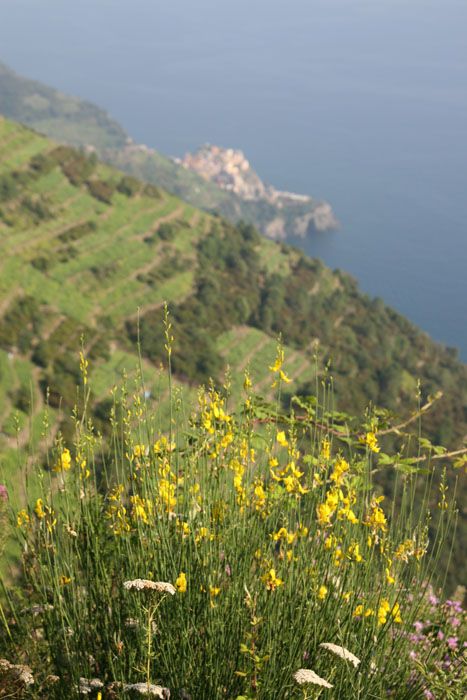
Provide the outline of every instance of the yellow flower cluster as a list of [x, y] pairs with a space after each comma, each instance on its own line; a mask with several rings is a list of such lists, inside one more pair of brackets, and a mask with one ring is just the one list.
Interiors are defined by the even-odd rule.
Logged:
[[30, 518], [27, 510], [25, 509], [21, 509], [17, 514], [17, 525], [18, 527], [22, 527], [29, 524], [30, 522]]
[[402, 620], [399, 602], [395, 602], [392, 606], [388, 599], [382, 599], [379, 604], [377, 610], [370, 608], [366, 608], [360, 603], [354, 610], [353, 616], [357, 618], [367, 618], [376, 616], [379, 625], [381, 626], [386, 624], [389, 618], [392, 618], [394, 622], [400, 624]]
[[146, 454], [147, 449], [145, 445], [143, 444], [135, 444], [133, 448], [133, 456], [135, 459], [139, 459], [145, 456]]
[[60, 455], [57, 463], [53, 470], [56, 472], [64, 472], [70, 470], [72, 461], [70, 452], [68, 448], [65, 448]]
[[225, 399], [220, 396], [218, 392], [211, 390], [206, 394], [202, 394], [199, 398], [199, 402], [202, 408], [201, 417], [201, 422], [202, 426], [207, 433], [211, 435], [214, 435], [219, 424], [227, 424], [231, 422], [232, 418], [225, 410]]
[[177, 503], [176, 492], [176, 477], [170, 470], [168, 476], [171, 478], [161, 478], [158, 483], [158, 493], [160, 501], [167, 512], [170, 513], [174, 512]]
[[256, 511], [261, 512], [265, 517], [266, 513], [267, 499], [267, 494], [264, 485], [264, 480], [260, 477], [255, 477], [252, 487], [252, 503]]
[[330, 442], [327, 438], [322, 441], [321, 446], [321, 450], [320, 455], [322, 459], [326, 461], [330, 459], [331, 453], [331, 444]]
[[178, 592], [183, 593], [187, 592], [187, 578], [185, 572], [182, 571], [177, 578], [175, 582], [175, 586]]
[[43, 521], [49, 533], [51, 533], [56, 526], [57, 520], [53, 508], [47, 505], [44, 505], [43, 499], [38, 498], [35, 505], [34, 510], [36, 516], [39, 521]]
[[262, 581], [265, 583], [267, 590], [272, 591], [276, 590], [279, 586], [283, 585], [284, 581], [277, 576], [274, 568], [270, 568], [262, 577]]
[[269, 367], [270, 372], [276, 376], [272, 384], [272, 388], [276, 387], [279, 382], [290, 383], [291, 379], [287, 375], [282, 368], [284, 361], [284, 350], [281, 345], [278, 345], [276, 351], [276, 356], [274, 364]]
[[77, 457], [77, 463], [79, 464], [80, 472], [80, 479], [83, 480], [87, 480], [90, 476], [90, 471], [87, 465], [87, 460], [83, 457], [79, 455]]
[[347, 555], [348, 559], [352, 560], [358, 563], [359, 563], [363, 562], [363, 558], [360, 552], [360, 547], [359, 543], [354, 541], [349, 547], [347, 551]]
[[236, 500], [242, 511], [247, 502], [247, 493], [243, 483], [243, 481], [246, 469], [244, 463], [234, 456], [228, 465], [234, 474], [233, 480], [233, 484], [236, 494]]
[[236, 493], [236, 500], [241, 512], [252, 503], [257, 511], [261, 511], [267, 507], [267, 494], [264, 487], [264, 482], [260, 479], [253, 483], [249, 492], [244, 480], [249, 466], [255, 463], [255, 450], [251, 448], [247, 439], [243, 437], [232, 444], [231, 456], [228, 463], [229, 468], [233, 474], [233, 486]]
[[380, 447], [379, 447], [376, 435], [374, 432], [370, 431], [365, 434], [365, 435], [360, 437], [359, 439], [362, 444], [366, 445], [371, 452], [378, 453], [380, 452]]
[[296, 440], [292, 437], [287, 438], [284, 431], [280, 431], [275, 438], [277, 442], [282, 448], [287, 448], [288, 460], [284, 467], [281, 468], [277, 459], [273, 457], [269, 459], [270, 475], [274, 481], [283, 485], [287, 493], [299, 497], [309, 492], [309, 489], [304, 486], [301, 480], [305, 473], [297, 466], [301, 456], [300, 452], [296, 447]]
[[153, 511], [153, 507], [150, 499], [142, 498], [138, 495], [134, 495], [129, 498], [131, 505], [131, 517], [136, 521], [141, 521], [146, 524], [148, 524]]
[[216, 391], [212, 389], [207, 392], [200, 393], [198, 400], [200, 408], [200, 424], [207, 438], [207, 447], [210, 458], [214, 460], [234, 442], [234, 422], [233, 418], [226, 410], [226, 400]]
[[272, 534], [271, 536], [274, 542], [283, 541], [290, 545], [294, 542], [297, 536], [297, 533], [289, 533], [286, 527], [281, 527], [277, 532]]
[[[330, 486], [327, 490], [325, 500], [316, 507], [317, 520], [320, 525], [326, 527], [330, 527], [333, 523], [334, 519], [348, 521], [353, 524], [357, 524], [359, 521], [352, 507], [356, 502], [356, 495], [355, 490], [350, 487], [350, 481], [346, 478], [350, 476], [350, 465], [343, 457], [339, 456], [335, 459], [329, 478]], [[325, 458], [327, 462], [330, 460], [330, 444], [328, 440], [323, 440], [321, 451], [321, 456]], [[320, 478], [314, 479], [315, 487], [324, 481]]]
[[215, 538], [214, 534], [206, 527], [205, 526], [201, 526], [198, 530], [196, 535], [195, 536], [195, 543], [198, 544], [203, 541], [213, 541]]
[[377, 537], [379, 532], [386, 533], [388, 529], [386, 517], [383, 510], [379, 505], [384, 499], [384, 496], [374, 497], [373, 498], [370, 505], [370, 511], [367, 515], [364, 524], [371, 528], [372, 534]]
[[157, 456], [156, 470], [157, 480], [156, 479], [157, 489], [157, 494], [155, 506], [157, 511], [163, 510], [170, 515], [175, 512], [177, 503], [177, 488], [183, 484], [183, 477], [179, 476], [172, 470], [170, 457], [166, 455]]
[[[124, 484], [118, 484], [107, 496], [108, 504], [104, 515], [110, 522], [110, 528], [115, 535], [122, 535], [131, 531], [138, 523], [146, 525], [151, 524], [156, 513], [164, 512], [171, 514], [175, 512], [177, 501], [177, 487], [183, 483], [183, 478], [176, 475], [171, 468], [169, 459], [165, 456], [158, 456], [156, 460], [155, 473], [158, 477], [155, 481], [156, 491], [154, 500], [141, 496], [137, 493], [127, 496]], [[144, 453], [144, 445], [136, 445], [134, 451], [135, 459]], [[141, 464], [137, 462], [136, 469], [140, 468]]]
[[163, 436], [155, 442], [153, 446], [153, 451], [155, 455], [160, 455], [174, 452], [176, 448], [176, 444], [174, 441], [170, 441], [166, 436]]
[[318, 599], [323, 600], [325, 599], [328, 593], [328, 589], [324, 584], [320, 586], [318, 590]]
[[131, 531], [131, 524], [127, 514], [127, 510], [124, 504], [124, 495], [125, 489], [123, 484], [119, 484], [108, 494], [108, 499], [109, 503], [105, 512], [105, 516], [110, 522], [110, 528], [114, 535], [122, 535]]
[[331, 473], [330, 478], [337, 486], [341, 485], [347, 472], [349, 471], [350, 467], [349, 463], [343, 458], [338, 458], [335, 463], [333, 470]]
[[388, 619], [388, 615], [391, 615], [395, 623], [402, 623], [402, 619], [400, 613], [400, 605], [396, 602], [392, 607], [388, 600], [384, 599], [380, 603], [377, 614], [378, 622], [381, 625], [385, 625]]
[[[307, 538], [309, 533], [309, 529], [300, 523], [295, 531], [296, 532], [291, 532], [285, 527], [281, 527], [278, 531], [271, 534], [270, 536], [272, 541], [276, 543], [276, 547], [279, 547], [279, 558], [282, 559], [286, 558], [290, 562], [293, 558], [293, 546], [298, 540]], [[292, 547], [289, 549], [286, 547]]]
[[346, 520], [356, 525], [359, 521], [352, 507], [356, 501], [356, 495], [354, 491], [349, 489], [346, 496], [341, 488], [333, 487], [327, 492], [325, 501], [317, 506], [316, 510], [318, 523], [324, 527], [332, 525], [332, 517], [337, 513], [338, 520]]
[[395, 558], [404, 562], [408, 563], [410, 557], [415, 557], [418, 561], [426, 554], [427, 548], [427, 543], [421, 545], [417, 545], [416, 539], [406, 539], [405, 541], [398, 545], [394, 554]]

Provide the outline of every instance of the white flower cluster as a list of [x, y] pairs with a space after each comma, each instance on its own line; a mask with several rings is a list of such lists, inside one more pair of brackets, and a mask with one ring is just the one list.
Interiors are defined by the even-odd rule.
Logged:
[[0, 659], [0, 670], [12, 674], [23, 686], [27, 687], [34, 684], [34, 680], [31, 669], [27, 666], [23, 665], [16, 665], [12, 663], [5, 659]]
[[159, 581], [155, 582], [150, 580], [144, 579], [136, 579], [132, 580], [124, 581], [123, 585], [126, 590], [154, 590], [161, 593], [168, 593], [174, 595], [176, 591], [175, 587], [171, 583]]
[[104, 685], [102, 681], [96, 678], [92, 679], [89, 679], [82, 677], [79, 680], [79, 684], [78, 691], [80, 695], [86, 695], [90, 694], [94, 690], [98, 690], [104, 687]]
[[317, 675], [314, 671], [307, 669], [299, 669], [294, 675], [295, 680], [300, 684], [307, 684], [309, 683], [327, 688], [332, 688], [333, 686], [324, 679]]
[[360, 664], [360, 660], [357, 657], [344, 647], [336, 645], [332, 643], [321, 643], [320, 647], [324, 648], [330, 651], [338, 656], [343, 659], [349, 661], [356, 667]]
[[169, 700], [170, 696], [170, 692], [169, 689], [156, 685], [140, 682], [138, 683], [130, 684], [125, 684], [123, 687], [124, 691], [129, 692], [133, 691], [143, 695], [150, 695], [154, 697], [159, 698], [162, 700]]
[[[300, 684], [312, 684], [327, 688], [331, 688], [334, 686], [326, 680], [317, 675], [315, 672], [309, 669], [299, 669], [294, 675], [296, 682]], [[357, 668], [361, 661], [351, 652], [344, 647], [331, 643], [321, 643], [319, 646], [333, 653], [342, 659], [350, 662]]]

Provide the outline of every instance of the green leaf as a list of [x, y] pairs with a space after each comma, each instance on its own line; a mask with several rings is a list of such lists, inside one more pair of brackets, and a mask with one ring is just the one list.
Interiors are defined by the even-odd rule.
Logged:
[[393, 464], [397, 457], [392, 456], [385, 453], [380, 452], [378, 455], [378, 464], [384, 466], [388, 465]]

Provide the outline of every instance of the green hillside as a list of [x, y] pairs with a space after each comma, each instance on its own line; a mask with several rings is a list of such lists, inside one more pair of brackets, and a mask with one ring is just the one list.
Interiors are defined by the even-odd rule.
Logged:
[[41, 83], [20, 77], [5, 65], [0, 62], [0, 112], [10, 118], [32, 126], [42, 133], [54, 135], [54, 139], [78, 146], [91, 142], [100, 148], [121, 148], [126, 144], [127, 135], [121, 127], [101, 109], [86, 101], [66, 95]]
[[285, 231], [294, 232], [294, 223], [310, 214], [318, 203], [284, 202], [279, 206], [265, 200], [246, 201], [232, 192], [226, 191], [154, 150], [133, 144], [129, 136], [118, 123], [103, 110], [93, 104], [68, 95], [40, 83], [18, 75], [4, 64], [0, 63], [0, 113], [13, 120], [21, 122], [58, 141], [75, 146], [92, 147], [102, 160], [131, 174], [168, 190], [192, 204], [209, 212], [215, 211], [234, 223], [243, 220], [255, 225], [262, 233], [272, 221], [283, 221]]
[[[68, 147], [60, 146], [16, 123], [0, 118], [0, 449], [3, 472], [12, 477], [32, 449], [53, 438], [60, 429], [67, 434], [79, 379], [79, 353], [81, 341], [90, 362], [92, 401], [97, 429], [109, 411], [110, 391], [125, 370], [130, 374], [138, 367], [137, 343], [140, 339], [147, 395], [168, 394], [159, 368], [165, 357], [162, 318], [164, 301], [169, 300], [174, 333], [173, 367], [176, 380], [190, 396], [197, 381], [221, 380], [228, 364], [236, 377], [249, 365], [255, 387], [266, 397], [273, 395], [268, 367], [274, 360], [277, 336], [281, 332], [285, 345], [287, 372], [294, 382], [286, 387], [290, 393], [313, 393], [316, 379], [330, 362], [335, 385], [334, 400], [338, 409], [360, 414], [370, 402], [407, 417], [417, 408], [417, 382], [421, 380], [421, 401], [442, 390], [443, 396], [423, 420], [423, 431], [435, 442], [459, 449], [467, 432], [467, 369], [451, 351], [437, 344], [389, 307], [360, 293], [354, 280], [342, 272], [332, 271], [293, 248], [267, 241], [248, 224], [236, 227], [196, 209], [164, 191], [138, 181]], [[156, 407], [162, 425], [168, 407], [163, 399]], [[46, 402], [50, 407], [45, 428]]]

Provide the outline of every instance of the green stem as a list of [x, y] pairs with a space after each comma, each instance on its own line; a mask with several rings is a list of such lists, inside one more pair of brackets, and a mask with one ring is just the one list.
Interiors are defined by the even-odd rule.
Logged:
[[152, 629], [153, 615], [156, 610], [149, 608], [148, 611], [148, 618], [147, 641], [147, 658], [146, 677], [146, 681], [149, 689], [150, 681], [150, 668], [151, 662], [152, 640]]
[[9, 627], [4, 611], [2, 603], [0, 601], [0, 616], [3, 622], [9, 638], [11, 642], [13, 641]]
[[147, 640], [147, 653], [146, 676], [146, 681], [148, 686], [150, 685], [150, 681], [152, 646], [152, 625], [158, 608], [166, 597], [165, 595], [162, 595], [158, 603], [152, 607], [149, 607], [147, 611], [148, 613]]

